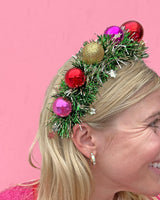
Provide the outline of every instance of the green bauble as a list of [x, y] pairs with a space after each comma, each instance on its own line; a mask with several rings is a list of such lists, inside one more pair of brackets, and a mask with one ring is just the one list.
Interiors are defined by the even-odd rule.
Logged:
[[83, 49], [82, 53], [82, 57], [83, 61], [87, 64], [91, 64], [98, 63], [103, 60], [104, 54], [104, 50], [102, 46], [102, 45], [99, 44], [95, 42], [90, 42], [92, 43], [88, 43]]

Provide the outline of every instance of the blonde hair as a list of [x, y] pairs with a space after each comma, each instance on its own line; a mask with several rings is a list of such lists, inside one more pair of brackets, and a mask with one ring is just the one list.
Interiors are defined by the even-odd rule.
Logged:
[[[50, 84], [45, 95], [44, 105], [41, 112], [38, 132], [33, 143], [30, 148], [29, 159], [30, 164], [34, 167], [36, 167], [32, 161], [33, 148], [38, 140], [42, 157], [41, 172], [41, 176], [39, 182], [38, 200], [89, 200], [93, 187], [93, 180], [92, 173], [90, 169], [88, 161], [83, 154], [80, 153], [75, 146], [70, 138], [65, 138], [61, 139], [57, 134], [53, 139], [48, 138], [49, 129], [46, 125], [50, 117], [51, 113], [47, 108], [51, 108], [53, 103], [53, 98], [50, 97], [58, 90], [61, 80], [64, 79], [65, 72], [69, 69], [73, 67], [71, 63], [72, 59], [70, 59], [63, 66]], [[96, 110], [96, 115], [88, 115], [80, 119], [95, 128], [103, 127], [109, 119], [119, 113], [136, 103], [160, 87], [160, 79], [157, 74], [147, 67], [142, 60], [128, 62], [127, 65], [117, 71], [117, 78], [111, 78], [99, 89], [99, 93], [97, 95], [97, 99], [92, 105]], [[132, 200], [130, 199], [139, 200], [144, 199], [144, 196], [125, 191], [116, 194], [116, 199], [120, 197], [123, 200]]]

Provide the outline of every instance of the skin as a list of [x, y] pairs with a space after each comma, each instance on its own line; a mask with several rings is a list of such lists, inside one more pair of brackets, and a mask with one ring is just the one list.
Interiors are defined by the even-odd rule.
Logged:
[[86, 124], [82, 124], [81, 128], [77, 124], [73, 129], [74, 133], [72, 139], [78, 149], [82, 153], [88, 158], [90, 158], [90, 153], [93, 152], [96, 158], [96, 165], [91, 165], [91, 169], [93, 174], [95, 185], [95, 189], [91, 197], [91, 200], [112, 200], [116, 192], [123, 191], [130, 191], [139, 194], [143, 194], [147, 196], [157, 196], [160, 192], [160, 169], [154, 168], [148, 165], [156, 161], [160, 163], [160, 128], [154, 127], [160, 125], [160, 88], [149, 95], [141, 101], [115, 117], [107, 127], [102, 130], [96, 130]]

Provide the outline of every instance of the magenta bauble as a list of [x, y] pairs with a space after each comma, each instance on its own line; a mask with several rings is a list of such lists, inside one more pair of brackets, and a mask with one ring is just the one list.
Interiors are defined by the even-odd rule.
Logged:
[[143, 28], [141, 24], [139, 22], [135, 21], [128, 21], [124, 23], [123, 23], [121, 27], [124, 27], [129, 33], [130, 31], [130, 38], [134, 39], [136, 41], [140, 41], [142, 39], [143, 35]]
[[76, 88], [80, 87], [84, 84], [86, 79], [84, 73], [81, 69], [77, 68], [70, 68], [72, 69], [68, 70], [65, 76], [65, 81], [67, 85], [71, 88]]
[[60, 97], [56, 99], [53, 104], [53, 110], [55, 114], [61, 117], [65, 117], [69, 115], [71, 113], [72, 109], [72, 105], [70, 101], [61, 97]]
[[104, 33], [106, 36], [109, 35], [110, 35], [112, 39], [114, 37], [115, 38], [115, 42], [119, 43], [123, 38], [124, 36], [123, 32], [121, 28], [117, 26], [111, 26], [107, 28]]

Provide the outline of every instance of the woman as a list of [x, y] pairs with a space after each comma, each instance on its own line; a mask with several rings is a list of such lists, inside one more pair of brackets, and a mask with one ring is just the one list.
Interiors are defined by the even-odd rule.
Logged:
[[[24, 191], [29, 188], [28, 197], [19, 197], [19, 199], [58, 200], [106, 200], [117, 199], [130, 200], [151, 199], [160, 193], [160, 79], [158, 75], [146, 66], [142, 59], [145, 55], [145, 47], [144, 43], [140, 43], [141, 35], [137, 39], [138, 30], [131, 34], [122, 29], [118, 29], [118, 33], [111, 34], [110, 31], [117, 30], [115, 26], [109, 28], [105, 31], [105, 35], [99, 37], [97, 41], [86, 43], [84, 47], [76, 56], [65, 63], [51, 83], [46, 93], [44, 105], [41, 113], [39, 129], [36, 137], [30, 151], [30, 164], [35, 167], [31, 158], [34, 145], [38, 139], [42, 156], [41, 176], [39, 180], [25, 187], [17, 186], [17, 192], [20, 188]], [[138, 22], [133, 21], [124, 23], [125, 29], [129, 24], [133, 28], [135, 24], [141, 28]], [[1, 193], [0, 200], [4, 197], [9, 190]]]

